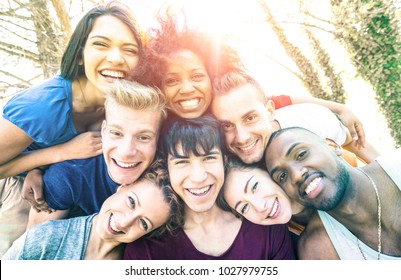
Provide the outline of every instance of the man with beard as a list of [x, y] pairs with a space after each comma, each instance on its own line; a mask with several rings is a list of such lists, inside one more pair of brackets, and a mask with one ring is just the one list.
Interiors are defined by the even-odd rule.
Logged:
[[298, 245], [299, 258], [304, 259], [401, 259], [401, 176], [399, 172], [401, 168], [401, 148], [389, 157], [381, 156], [371, 163], [360, 168], [353, 167], [341, 158], [341, 147], [329, 139], [324, 140], [315, 134], [303, 128], [294, 127], [280, 130], [272, 134], [265, 152], [265, 160], [267, 169], [274, 181], [282, 187], [290, 198], [305, 206], [317, 209], [300, 238]]

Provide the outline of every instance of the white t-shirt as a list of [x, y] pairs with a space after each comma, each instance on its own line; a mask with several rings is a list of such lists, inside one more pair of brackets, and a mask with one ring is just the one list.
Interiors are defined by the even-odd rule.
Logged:
[[309, 103], [303, 103], [284, 107], [276, 110], [274, 116], [282, 128], [295, 127], [300, 127], [305, 128], [324, 138], [329, 138], [336, 142], [339, 145], [344, 145], [347, 135], [347, 129], [332, 111], [325, 107], [320, 105]]

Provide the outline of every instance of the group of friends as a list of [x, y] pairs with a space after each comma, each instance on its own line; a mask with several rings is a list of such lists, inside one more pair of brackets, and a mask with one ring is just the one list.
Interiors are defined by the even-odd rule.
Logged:
[[401, 259], [401, 174], [401, 150], [397, 149], [391, 156], [381, 155], [366, 141], [362, 124], [343, 104], [312, 98], [295, 99], [289, 96], [267, 96], [258, 82], [247, 73], [234, 49], [223, 43], [218, 44], [205, 34], [177, 23], [176, 18], [166, 13], [159, 16], [160, 27], [151, 29], [145, 39], [129, 9], [116, 0], [103, 6], [96, 6], [83, 16], [72, 35], [62, 58], [60, 74], [38, 85], [17, 94], [5, 105], [0, 123], [0, 178], [0, 255], [2, 259], [188, 259], [192, 260], [233, 259]]

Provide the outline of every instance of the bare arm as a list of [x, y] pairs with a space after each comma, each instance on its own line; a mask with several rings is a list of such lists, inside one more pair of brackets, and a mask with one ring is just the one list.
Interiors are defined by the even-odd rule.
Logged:
[[366, 143], [366, 139], [365, 132], [363, 128], [363, 124], [361, 122], [356, 116], [346, 105], [332, 101], [325, 100], [308, 96], [291, 96], [291, 99], [294, 104], [303, 103], [312, 103], [324, 106], [329, 109], [333, 112], [338, 115], [342, 122], [348, 129], [350, 133], [353, 140], [353, 144], [356, 148], [360, 149], [365, 147]]
[[[19, 173], [34, 169], [34, 168], [72, 159], [81, 159], [96, 156], [102, 153], [101, 133], [97, 131], [92, 131], [83, 133], [64, 143], [22, 154], [16, 155], [11, 159], [4, 163], [5, 157], [3, 155], [1, 159], [3, 163], [0, 166], [0, 179], [19, 174]], [[10, 148], [15, 151], [13, 154], [8, 153], [8, 157], [10, 157], [17, 152], [26, 148], [26, 147], [21, 149], [22, 145], [18, 142], [14, 141], [9, 144], [6, 144], [1, 140], [0, 144], [1, 150]], [[19, 149], [13, 147], [12, 143], [16, 146], [21, 148]], [[27, 143], [28, 141], [23, 142]]]
[[339, 257], [329, 237], [326, 232], [322, 223], [317, 213], [315, 212], [312, 217], [304, 231], [302, 233], [298, 241], [298, 253], [299, 259], [304, 260], [339, 260]]
[[32, 208], [38, 212], [42, 211], [50, 213], [55, 210], [49, 208], [49, 207], [44, 199], [43, 190], [44, 186], [43, 179], [43, 172], [38, 169], [34, 169], [29, 171], [25, 178], [21, 192], [21, 196], [28, 201]]
[[67, 218], [68, 215], [70, 210], [58, 210], [51, 213], [47, 213], [42, 211], [38, 213], [35, 209], [31, 208], [29, 214], [29, 221], [28, 219], [27, 229], [28, 229], [34, 225], [50, 220], [55, 220]]

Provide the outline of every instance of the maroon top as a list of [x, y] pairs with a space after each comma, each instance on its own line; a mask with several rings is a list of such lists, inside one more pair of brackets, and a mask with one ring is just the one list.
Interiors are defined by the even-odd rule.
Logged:
[[296, 259], [287, 225], [262, 226], [251, 223], [247, 220], [243, 220], [240, 230], [233, 243], [226, 252], [219, 256], [211, 256], [201, 252], [196, 249], [188, 237], [182, 229], [177, 230], [173, 235], [167, 235], [160, 239], [153, 239], [148, 237], [144, 237], [126, 246], [123, 259], [128, 260], [134, 259], [143, 260], [165, 260], [169, 259], [176, 260], [281, 260]]

